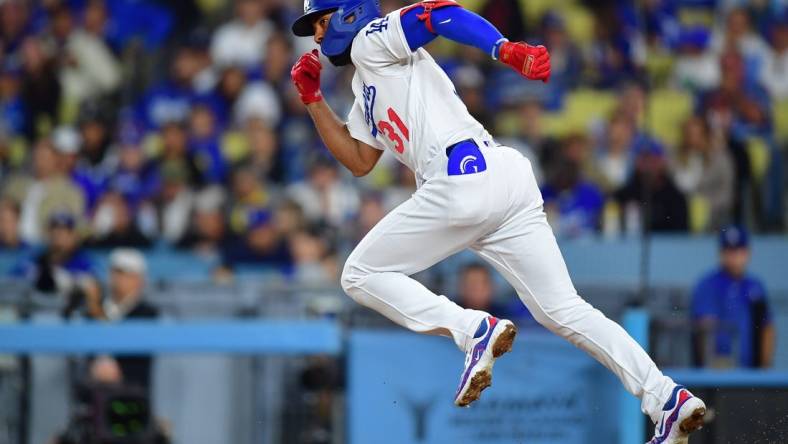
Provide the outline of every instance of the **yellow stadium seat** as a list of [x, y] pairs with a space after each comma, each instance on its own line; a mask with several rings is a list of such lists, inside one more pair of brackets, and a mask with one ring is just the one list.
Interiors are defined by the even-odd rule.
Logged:
[[520, 120], [517, 112], [506, 112], [506, 111], [497, 115], [495, 121], [495, 133], [497, 136], [508, 137], [516, 136], [519, 132], [519, 122]]
[[61, 124], [68, 125], [72, 125], [76, 123], [78, 119], [79, 114], [79, 110], [80, 102], [72, 98], [64, 97], [61, 101], [59, 106], [58, 113], [58, 119]]
[[711, 213], [710, 205], [707, 199], [698, 195], [689, 196], [688, 203], [688, 211], [689, 227], [692, 233], [701, 233], [705, 231], [709, 225]]
[[693, 101], [692, 96], [682, 91], [673, 89], [660, 89], [652, 92], [648, 100], [647, 119], [646, 125], [650, 132], [664, 142], [671, 148], [675, 147], [679, 142], [681, 134], [681, 127], [684, 121], [692, 115]]
[[680, 10], [678, 15], [680, 23], [685, 26], [704, 26], [708, 28], [714, 27], [715, 21], [715, 17], [713, 12], [706, 8], [683, 7]]
[[778, 140], [784, 143], [788, 143], [788, 99], [780, 101], [775, 101], [773, 111], [773, 117], [775, 125], [775, 134]]
[[557, 137], [562, 137], [566, 136], [574, 131], [577, 131], [578, 129], [569, 124], [568, 120], [564, 118], [563, 114], [559, 113], [547, 113], [542, 116], [542, 127], [545, 134]]
[[144, 136], [142, 143], [143, 150], [148, 158], [156, 158], [162, 155], [164, 149], [163, 144], [163, 140], [159, 132], [149, 132]]
[[607, 119], [615, 108], [618, 100], [615, 94], [602, 91], [586, 89], [581, 89], [567, 95], [564, 108], [559, 117], [560, 121], [554, 123], [553, 129], [560, 135], [564, 135], [571, 132], [586, 132], [591, 124], [595, 121]]
[[564, 9], [561, 13], [566, 23], [566, 29], [569, 36], [575, 43], [581, 46], [587, 45], [593, 41], [594, 27], [594, 19], [591, 13], [585, 8], [579, 5], [570, 5]]
[[756, 182], [761, 182], [765, 176], [770, 164], [770, 150], [766, 141], [760, 137], [751, 137], [747, 142], [746, 149], [750, 163], [752, 177], [754, 178]]
[[574, 0], [520, 0], [521, 7], [524, 12], [527, 21], [531, 26], [538, 25], [544, 14], [550, 10], [563, 11], [574, 4]]
[[223, 157], [231, 163], [235, 163], [239, 161], [248, 154], [250, 147], [247, 139], [244, 133], [239, 131], [228, 131], [223, 136], [221, 142], [221, 149]]
[[226, 8], [229, 4], [229, 0], [197, 0], [197, 4], [200, 9], [203, 13], [207, 15], [214, 14], [220, 12], [224, 8]]
[[649, 51], [645, 63], [645, 67], [652, 82], [652, 84], [660, 87], [665, 86], [673, 74], [673, 70], [674, 58], [672, 54], [664, 51]]
[[28, 143], [24, 137], [16, 137], [11, 139], [9, 144], [8, 153], [9, 162], [14, 168], [18, 168], [22, 166], [26, 158], [26, 156], [29, 151]]

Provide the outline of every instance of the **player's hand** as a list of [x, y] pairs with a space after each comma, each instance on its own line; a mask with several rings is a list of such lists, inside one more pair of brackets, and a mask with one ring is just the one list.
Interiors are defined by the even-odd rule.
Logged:
[[322, 65], [319, 59], [318, 52], [315, 48], [313, 51], [306, 53], [300, 57], [291, 70], [291, 78], [299, 94], [301, 101], [306, 105], [318, 102], [322, 100], [322, 94], [320, 90], [320, 74], [322, 69]]
[[500, 46], [498, 59], [502, 62], [510, 66], [521, 75], [532, 80], [539, 80], [548, 83], [551, 72], [550, 54], [543, 45], [533, 46], [523, 42], [505, 42]]

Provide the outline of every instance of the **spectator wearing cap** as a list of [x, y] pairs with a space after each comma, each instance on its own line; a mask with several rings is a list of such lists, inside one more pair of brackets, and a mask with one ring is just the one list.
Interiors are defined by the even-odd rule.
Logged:
[[133, 208], [137, 208], [141, 205], [154, 199], [160, 187], [160, 180], [156, 165], [148, 159], [142, 145], [144, 135], [138, 125], [131, 122], [127, 122], [121, 125], [118, 138], [116, 168], [109, 181], [108, 188], [121, 194]]
[[788, 100], [788, 10], [786, 10], [781, 17], [777, 19], [771, 27], [770, 51], [766, 55], [762, 69], [760, 80], [761, 84], [771, 95], [775, 100]]
[[287, 244], [278, 231], [271, 214], [268, 210], [253, 210], [249, 212], [246, 233], [226, 243], [222, 253], [221, 265], [216, 274], [217, 280], [224, 280], [230, 278], [234, 272], [251, 270], [259, 272], [270, 271], [276, 271], [288, 274], [292, 272], [293, 260]]
[[694, 354], [696, 365], [709, 367], [726, 366], [755, 367], [769, 367], [772, 363], [775, 347], [775, 331], [764, 285], [758, 278], [748, 273], [747, 268], [750, 258], [749, 234], [741, 226], [729, 226], [720, 232], [720, 266], [701, 279], [693, 291], [691, 307], [691, 316], [695, 327]]
[[[109, 257], [110, 273], [108, 285], [108, 291], [101, 301], [99, 310], [91, 316], [95, 319], [117, 322], [133, 319], [150, 319], [158, 317], [158, 309], [144, 299], [144, 293], [146, 281], [146, 261], [144, 256], [135, 249], [120, 248], [112, 251]], [[122, 383], [149, 390], [151, 375], [151, 357], [147, 355], [130, 355], [121, 357], [107, 358], [116, 361]], [[107, 365], [97, 359], [92, 365]], [[92, 374], [98, 369], [91, 369]]]
[[664, 148], [658, 143], [654, 141], [643, 141], [636, 149], [634, 172], [624, 186], [615, 192], [614, 197], [622, 211], [624, 229], [631, 234], [639, 233], [643, 230], [658, 232], [686, 232], [688, 228], [688, 211], [686, 198], [677, 187], [667, 168], [667, 162]]
[[683, 28], [679, 33], [676, 45], [677, 56], [675, 61], [673, 73], [673, 80], [676, 85], [694, 92], [701, 92], [710, 90], [716, 87], [720, 82], [721, 72], [717, 54], [709, 50], [710, 34], [707, 28], [700, 26]]
[[65, 125], [55, 128], [52, 134], [52, 143], [60, 158], [60, 167], [76, 186], [80, 188], [86, 200], [85, 204], [89, 213], [93, 209], [97, 200], [106, 187], [106, 178], [104, 174], [97, 175], [95, 170], [87, 165], [85, 158], [81, 157], [83, 140], [80, 133], [73, 127]]
[[79, 133], [81, 139], [78, 162], [72, 173], [72, 177], [83, 189], [87, 198], [88, 209], [92, 211], [102, 194], [106, 191], [115, 168], [115, 157], [109, 154], [112, 141], [112, 108], [105, 103], [94, 101], [84, 102], [81, 107], [78, 121]]
[[274, 24], [265, 17], [266, 10], [264, 4], [261, 0], [235, 0], [235, 19], [219, 27], [215, 33], [211, 45], [211, 53], [214, 63], [220, 66], [238, 65], [250, 68], [259, 63], [266, 55], [266, 42], [274, 31]]
[[19, 173], [9, 178], [3, 187], [3, 195], [15, 201], [20, 203], [20, 232], [23, 240], [33, 245], [41, 243], [44, 239], [44, 232], [48, 222], [49, 215], [55, 211], [66, 211], [78, 216], [83, 216], [85, 209], [85, 198], [81, 189], [76, 186], [68, 176], [64, 168], [67, 164], [67, 156], [61, 150], [56, 150], [51, 139], [43, 138], [38, 141], [32, 152], [32, 174]]
[[200, 172], [195, 163], [193, 158], [188, 155], [189, 143], [189, 134], [187, 125], [181, 121], [173, 121], [165, 123], [160, 132], [161, 146], [161, 153], [156, 160], [162, 172], [166, 169], [183, 172], [185, 181], [188, 185], [197, 186], [200, 181]]
[[78, 306], [83, 299], [97, 296], [100, 292], [95, 277], [94, 265], [89, 257], [82, 248], [82, 237], [78, 230], [76, 216], [66, 211], [52, 213], [48, 220], [45, 246], [33, 252], [31, 256], [21, 260], [12, 270], [13, 275], [27, 280], [38, 292], [58, 294], [65, 299], [70, 307]]

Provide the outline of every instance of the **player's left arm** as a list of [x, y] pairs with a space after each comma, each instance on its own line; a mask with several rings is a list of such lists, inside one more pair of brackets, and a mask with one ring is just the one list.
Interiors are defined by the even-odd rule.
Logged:
[[544, 46], [533, 46], [523, 42], [510, 42], [490, 23], [482, 17], [464, 8], [456, 2], [449, 0], [427, 0], [402, 10], [400, 22], [409, 46], [412, 52], [440, 36], [465, 45], [477, 47], [496, 60], [508, 65], [524, 77], [534, 80], [550, 81], [550, 54]]

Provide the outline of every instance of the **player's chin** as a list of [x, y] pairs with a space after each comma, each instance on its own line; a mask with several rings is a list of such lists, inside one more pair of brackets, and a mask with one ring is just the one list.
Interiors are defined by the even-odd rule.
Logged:
[[347, 49], [340, 54], [332, 56], [328, 56], [329, 61], [335, 66], [339, 67], [348, 65], [352, 63], [351, 57], [351, 53], [352, 45], [349, 45]]

